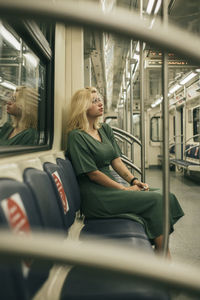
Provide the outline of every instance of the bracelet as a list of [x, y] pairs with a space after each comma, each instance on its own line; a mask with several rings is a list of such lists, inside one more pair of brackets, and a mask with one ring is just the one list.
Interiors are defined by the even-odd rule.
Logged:
[[130, 185], [132, 186], [135, 180], [139, 180], [137, 179], [139, 178], [135, 177], [130, 181]]

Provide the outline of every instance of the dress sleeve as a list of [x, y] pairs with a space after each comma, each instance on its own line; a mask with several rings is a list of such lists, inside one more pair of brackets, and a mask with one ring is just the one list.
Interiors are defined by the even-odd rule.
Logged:
[[76, 133], [71, 132], [71, 134], [69, 134], [68, 140], [67, 155], [70, 159], [75, 170], [76, 175], [78, 176], [82, 174], [88, 173], [93, 171], [98, 170], [98, 169], [90, 151], [88, 146], [86, 142], [82, 137], [82, 136], [81, 132], [74, 132]]
[[114, 136], [114, 134], [112, 128], [107, 124], [105, 123], [102, 125], [106, 133], [109, 138], [109, 140], [110, 140], [115, 151], [115, 155], [116, 154], [114, 158], [112, 159], [119, 157], [123, 156], [122, 155], [122, 153], [118, 145]]

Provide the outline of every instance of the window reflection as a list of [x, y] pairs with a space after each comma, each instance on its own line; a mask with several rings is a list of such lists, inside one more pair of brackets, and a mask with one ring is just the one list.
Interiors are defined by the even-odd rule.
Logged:
[[11, 145], [29, 145], [44, 144], [44, 136], [40, 133], [38, 129], [44, 128], [45, 116], [43, 118], [42, 124], [38, 124], [38, 114], [41, 103], [45, 98], [45, 89], [46, 67], [35, 54], [7, 23], [0, 23], [0, 146]]
[[15, 92], [14, 92], [8, 96], [8, 100], [6, 102], [6, 109], [8, 116], [7, 120], [2, 127], [0, 131], [0, 145], [33, 145], [37, 144], [38, 137], [37, 128], [37, 123], [38, 101], [38, 95], [37, 91], [32, 88], [21, 86], [16, 88]]

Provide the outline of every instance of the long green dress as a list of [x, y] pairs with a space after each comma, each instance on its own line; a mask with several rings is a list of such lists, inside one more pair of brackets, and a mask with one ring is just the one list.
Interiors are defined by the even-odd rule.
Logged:
[[[82, 211], [86, 218], [128, 218], [144, 224], [146, 232], [150, 240], [163, 234], [163, 200], [161, 192], [159, 189], [152, 189], [148, 192], [138, 191], [132, 191], [120, 190], [100, 185], [90, 180], [86, 173], [98, 170], [115, 180], [109, 168], [112, 160], [122, 155], [121, 152], [115, 140], [111, 127], [107, 124], [104, 123], [100, 129], [98, 130], [101, 137], [101, 142], [100, 142], [85, 132], [77, 129], [74, 130], [69, 133], [68, 140], [67, 155], [71, 161], [75, 171], [80, 187], [82, 206]], [[173, 232], [173, 226], [179, 218], [181, 218], [184, 214], [174, 194], [170, 194], [170, 232]]]

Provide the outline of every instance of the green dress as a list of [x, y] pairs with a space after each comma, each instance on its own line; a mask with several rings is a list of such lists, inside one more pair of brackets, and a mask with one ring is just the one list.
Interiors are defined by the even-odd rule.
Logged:
[[15, 137], [9, 138], [9, 137], [13, 129], [12, 125], [8, 122], [6, 122], [0, 130], [0, 146], [15, 145], [37, 145], [38, 141], [38, 134], [37, 130], [33, 128], [29, 128], [22, 131], [14, 136]]
[[[86, 173], [98, 170], [102, 172], [114, 180], [109, 167], [112, 160], [122, 155], [121, 152], [116, 142], [111, 128], [108, 124], [104, 123], [98, 131], [101, 137], [101, 142], [100, 142], [85, 132], [77, 129], [74, 130], [69, 133], [68, 140], [67, 155], [71, 161], [75, 171], [80, 187], [82, 206], [82, 211], [86, 218], [128, 218], [143, 224], [149, 239], [153, 239], [159, 236], [163, 233], [163, 199], [160, 189], [152, 189], [148, 192], [119, 190], [114, 188], [106, 187], [98, 184], [90, 180]], [[173, 226], [179, 218], [181, 218], [184, 214], [174, 194], [170, 193], [170, 232], [173, 232]]]

